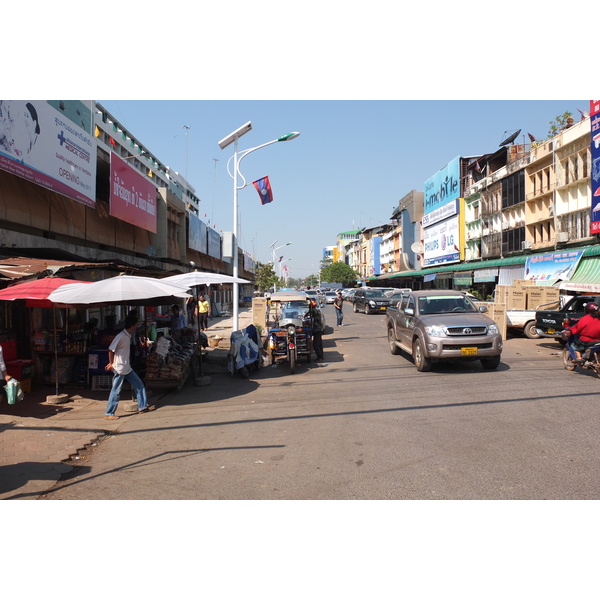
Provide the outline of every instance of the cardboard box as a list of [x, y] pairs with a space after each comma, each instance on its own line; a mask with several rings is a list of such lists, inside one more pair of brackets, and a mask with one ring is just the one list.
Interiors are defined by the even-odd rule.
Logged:
[[263, 328], [263, 331], [266, 327], [266, 321], [267, 299], [263, 297], [256, 297], [252, 299], [252, 322], [255, 326], [259, 326]]
[[512, 286], [507, 297], [506, 308], [509, 310], [527, 310], [527, 291], [522, 287]]

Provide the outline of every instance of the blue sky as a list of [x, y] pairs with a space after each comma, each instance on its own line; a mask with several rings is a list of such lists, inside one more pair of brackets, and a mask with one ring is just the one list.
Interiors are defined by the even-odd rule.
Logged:
[[547, 136], [550, 122], [567, 110], [579, 121], [578, 109], [589, 111], [589, 100], [496, 100], [321, 100], [241, 101], [155, 100], [151, 101], [97, 100], [165, 164], [187, 177], [201, 200], [200, 215], [225, 232], [233, 229], [233, 181], [227, 172], [227, 161], [233, 156], [233, 145], [222, 151], [217, 142], [249, 120], [254, 128], [240, 140], [239, 151], [254, 147], [294, 130], [301, 133], [297, 139], [260, 149], [244, 158], [239, 169], [249, 183], [268, 174], [275, 201], [263, 207], [252, 184], [239, 192], [240, 245], [263, 262], [271, 260], [270, 245], [278, 239], [276, 246], [293, 242], [280, 250], [292, 277], [306, 277], [317, 270], [323, 247], [335, 244], [337, 233], [387, 222], [400, 198], [413, 189], [422, 191], [424, 182], [455, 157], [494, 152], [507, 136], [521, 129], [517, 142], [529, 142], [528, 132], [539, 139]]

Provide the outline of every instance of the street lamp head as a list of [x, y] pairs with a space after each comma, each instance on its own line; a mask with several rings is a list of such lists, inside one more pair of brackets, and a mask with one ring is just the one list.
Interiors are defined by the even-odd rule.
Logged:
[[225, 148], [235, 141], [237, 139], [241, 137], [252, 129], [252, 125], [250, 121], [248, 122], [218, 142], [221, 149]]
[[298, 132], [291, 132], [282, 136], [277, 139], [278, 142], [284, 141], [288, 141], [296, 138], [301, 134]]

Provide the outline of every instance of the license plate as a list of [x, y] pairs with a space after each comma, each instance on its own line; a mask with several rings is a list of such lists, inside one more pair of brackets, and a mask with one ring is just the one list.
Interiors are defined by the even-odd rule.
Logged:
[[462, 348], [461, 349], [461, 354], [464, 355], [477, 355], [479, 350], [475, 347], [464, 347]]
[[548, 334], [553, 334], [555, 333], [555, 329], [551, 328], [550, 328], [547, 330]]

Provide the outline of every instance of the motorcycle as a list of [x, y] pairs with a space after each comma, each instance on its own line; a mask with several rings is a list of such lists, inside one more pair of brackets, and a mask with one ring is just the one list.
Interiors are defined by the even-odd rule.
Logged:
[[291, 374], [295, 373], [297, 364], [301, 358], [309, 363], [311, 356], [311, 335], [310, 320], [306, 318], [306, 302], [305, 297], [299, 294], [284, 293], [273, 294], [270, 299], [269, 314], [275, 318], [269, 321], [268, 346], [272, 365], [288, 362]]
[[582, 368], [592, 370], [600, 378], [600, 342], [596, 343], [585, 350], [582, 354], [582, 359], [578, 362], [576, 359], [576, 355], [572, 345], [574, 340], [574, 336], [565, 333], [566, 343], [563, 349], [563, 363], [566, 370], [573, 371], [579, 366]]

